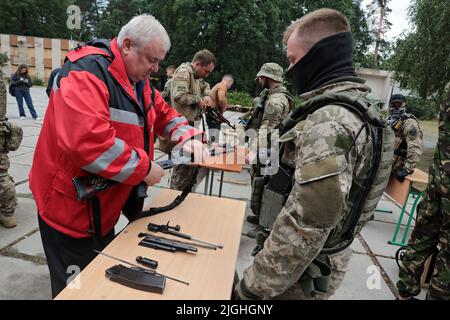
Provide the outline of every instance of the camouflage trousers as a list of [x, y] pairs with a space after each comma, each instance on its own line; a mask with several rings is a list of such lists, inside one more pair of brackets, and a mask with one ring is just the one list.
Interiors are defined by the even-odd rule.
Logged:
[[448, 191], [450, 187], [450, 178], [439, 165], [439, 163], [434, 163], [430, 168], [429, 180], [426, 192], [423, 200], [419, 205], [417, 220], [405, 253], [397, 284], [400, 296], [405, 297], [415, 296], [420, 293], [420, 278], [423, 271], [426, 259], [430, 256], [439, 248], [427, 296], [427, 299], [450, 299], [450, 195]]
[[15, 185], [12, 179], [8, 174], [8, 170], [10, 165], [8, 155], [4, 153], [0, 153], [0, 214], [6, 217], [10, 217], [14, 215], [14, 213], [17, 203]]
[[337, 253], [328, 256], [331, 268], [331, 277], [329, 285], [329, 289], [325, 292], [313, 291], [310, 293], [305, 292], [302, 285], [300, 284], [304, 277], [307, 277], [305, 271], [299, 280], [295, 285], [291, 287], [286, 291], [282, 294], [272, 299], [283, 300], [326, 300], [330, 298], [337, 290], [340, 286], [344, 278], [345, 274], [348, 270], [349, 262], [352, 254], [352, 250], [349, 247]]
[[[194, 171], [195, 167], [187, 165], [180, 165], [174, 167], [172, 173], [170, 184], [170, 188], [176, 190], [182, 191], [187, 187], [192, 180], [193, 174], [194, 176]], [[196, 185], [200, 183], [206, 174], [206, 169], [200, 169], [196, 179], [197, 181]]]

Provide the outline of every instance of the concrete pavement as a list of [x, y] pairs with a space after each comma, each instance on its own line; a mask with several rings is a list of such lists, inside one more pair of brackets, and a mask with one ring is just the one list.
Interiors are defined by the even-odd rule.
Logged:
[[[50, 283], [38, 227], [36, 209], [28, 184], [28, 176], [41, 126], [41, 122], [32, 120], [27, 111], [27, 120], [19, 120], [16, 102], [13, 97], [8, 95], [8, 119], [23, 127], [24, 137], [21, 147], [16, 151], [10, 153], [11, 165], [10, 173], [14, 178], [18, 195], [18, 207], [16, 211], [18, 226], [12, 229], [0, 229], [0, 299], [51, 299]], [[398, 278], [398, 268], [394, 259], [395, 252], [398, 248], [387, 243], [392, 237], [400, 209], [385, 199], [380, 202], [379, 207], [392, 209], [394, 214], [377, 213], [374, 221], [370, 222], [351, 246], [354, 252], [349, 268], [342, 285], [332, 299], [392, 300], [395, 296], [395, 283]], [[248, 171], [244, 170], [241, 174], [225, 174], [225, 181], [223, 189], [223, 196], [247, 201], [246, 215], [250, 214], [249, 204], [250, 194], [250, 180]], [[240, 249], [236, 268], [240, 277], [253, 260], [250, 253], [256, 241], [242, 235]], [[48, 101], [44, 87], [33, 87], [30, 92], [39, 117], [43, 118]], [[149, 191], [150, 195], [149, 199], [160, 190], [168, 187], [170, 175], [166, 175], [161, 183]], [[213, 194], [217, 194], [220, 176], [217, 172], [214, 177], [214, 189]], [[120, 218], [115, 231], [121, 230], [126, 224], [126, 219]], [[237, 114], [227, 113], [227, 117], [236, 122]], [[251, 226], [245, 220], [243, 232], [250, 230]], [[196, 192], [202, 193], [204, 189], [203, 183], [197, 187]], [[156, 158], [163, 157], [162, 153], [156, 152]], [[382, 277], [377, 278], [377, 269]], [[426, 293], [422, 292], [421, 297]]]

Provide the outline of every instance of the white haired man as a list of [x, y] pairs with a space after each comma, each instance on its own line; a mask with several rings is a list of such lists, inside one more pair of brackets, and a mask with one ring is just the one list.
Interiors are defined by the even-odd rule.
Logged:
[[[152, 15], [140, 15], [128, 22], [121, 30], [117, 38], [112, 40], [95, 40], [68, 53], [64, 64], [54, 82], [53, 90], [35, 153], [30, 175], [30, 186], [36, 201], [41, 236], [50, 272], [52, 291], [54, 297], [66, 286], [68, 277], [67, 267], [75, 265], [82, 269], [97, 255], [92, 250], [94, 246], [100, 250], [113, 239], [115, 226], [122, 211], [130, 220], [140, 209], [133, 196], [136, 185], [151, 186], [159, 182], [164, 174], [163, 169], [153, 161], [153, 145], [155, 133], [177, 143], [184, 143], [183, 150], [206, 156], [207, 152], [202, 143], [193, 137], [201, 137], [201, 133], [188, 125], [187, 120], [165, 103], [159, 92], [151, 87], [149, 76], [151, 72], [157, 72], [159, 62], [163, 60], [170, 47], [170, 39], [164, 28]], [[74, 177], [96, 175], [118, 182], [113, 187], [98, 193], [99, 210], [92, 209], [84, 202], [78, 202], [75, 188], [72, 182]]]

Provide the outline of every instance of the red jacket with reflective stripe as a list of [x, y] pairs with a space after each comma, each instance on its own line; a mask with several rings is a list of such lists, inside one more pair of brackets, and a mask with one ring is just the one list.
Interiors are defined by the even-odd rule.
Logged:
[[[154, 104], [151, 103], [152, 88], [147, 80], [136, 85], [142, 93], [141, 99], [137, 98], [127, 74], [116, 40], [110, 41], [98, 40], [68, 53], [65, 64], [55, 79], [44, 121], [35, 151], [32, 167], [30, 173], [30, 187], [34, 196], [40, 216], [51, 227], [74, 238], [88, 237], [89, 219], [87, 204], [76, 200], [76, 191], [71, 179], [76, 177], [94, 174], [120, 182], [98, 194], [101, 205], [101, 219], [103, 236], [111, 231], [118, 220], [122, 209], [134, 185], [138, 185], [149, 172], [149, 163], [153, 156], [154, 132], [168, 139], [179, 142], [198, 134], [197, 130], [189, 126], [187, 120], [166, 104], [158, 91], [154, 91]], [[149, 150], [148, 154], [144, 149], [144, 139], [148, 140]]]

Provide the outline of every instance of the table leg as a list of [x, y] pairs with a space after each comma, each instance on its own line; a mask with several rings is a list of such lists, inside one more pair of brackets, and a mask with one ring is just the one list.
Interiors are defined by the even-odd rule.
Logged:
[[388, 241], [389, 244], [402, 246], [403, 244], [398, 242], [397, 240], [397, 236], [400, 228], [401, 227], [401, 223], [403, 219], [404, 214], [406, 210], [407, 203], [410, 196], [410, 193], [408, 193], [407, 197], [404, 204], [397, 223], [396, 228], [394, 232], [393, 239], [390, 241]]
[[221, 174], [220, 182], [219, 193], [219, 197], [220, 199], [222, 194], [223, 180], [224, 176], [224, 172], [222, 169]]
[[207, 195], [208, 186], [209, 182], [209, 176], [210, 170], [206, 168], [206, 172], [205, 176], [206, 178], [205, 180], [204, 195]]
[[211, 172], [210, 187], [209, 193], [210, 197], [212, 195], [212, 191], [214, 179], [214, 175], [215, 171], [213, 169]]
[[406, 245], [406, 239], [408, 232], [410, 228], [411, 223], [414, 216], [414, 213], [416, 209], [418, 203], [422, 196], [422, 193], [415, 193], [413, 194], [417, 197], [416, 198], [413, 204], [412, 209], [410, 213], [408, 221], [406, 226], [405, 229], [401, 243], [404, 245]]

